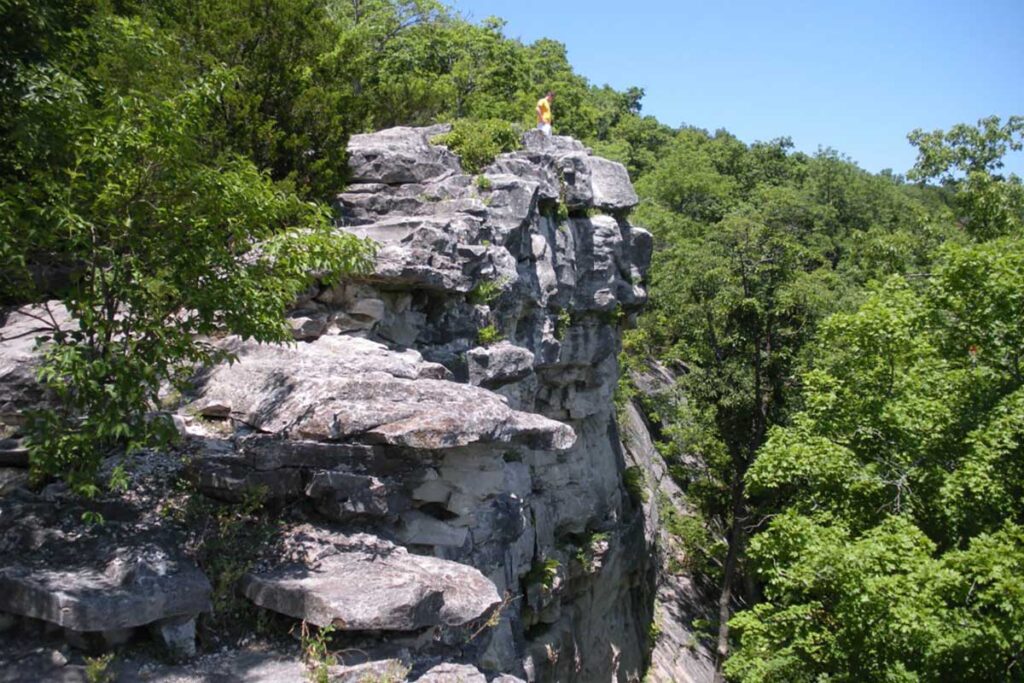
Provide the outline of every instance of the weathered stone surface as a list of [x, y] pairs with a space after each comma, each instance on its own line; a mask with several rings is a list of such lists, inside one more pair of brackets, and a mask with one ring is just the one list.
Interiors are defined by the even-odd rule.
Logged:
[[390, 683], [399, 683], [405, 680], [410, 667], [400, 659], [385, 659], [366, 662], [349, 666], [334, 666], [329, 669], [329, 675], [331, 683], [367, 683], [373, 681], [378, 681]]
[[162, 620], [152, 625], [152, 629], [167, 651], [179, 658], [190, 658], [196, 656], [196, 619], [194, 615], [186, 615]]
[[425, 362], [415, 351], [396, 353], [377, 343], [350, 337], [322, 337], [314, 342], [292, 347], [229, 342], [238, 359], [233, 365], [216, 367], [206, 380], [193, 406], [196, 411], [211, 403], [231, 405], [234, 418], [266, 433], [280, 433], [305, 439], [328, 441], [359, 437], [365, 441], [422, 449], [454, 447], [479, 442], [527, 442], [544, 448], [565, 449], [575, 440], [570, 427], [534, 414], [513, 411], [498, 396], [480, 388], [438, 379], [448, 373], [442, 366]]
[[60, 509], [45, 500], [25, 495], [0, 499], [0, 611], [41, 619], [74, 631], [93, 632], [130, 628], [181, 615], [195, 615], [210, 609], [210, 583], [192, 561], [183, 555], [174, 532], [140, 521], [132, 523], [135, 513], [129, 506], [111, 506], [104, 513], [116, 521], [87, 532], [77, 525], [82, 510]]
[[[281, 524], [246, 581], [245, 590], [257, 604], [318, 623], [344, 622], [343, 642], [367, 653], [345, 663], [401, 661], [442, 680], [502, 671], [536, 680], [640, 680], [652, 603], [649, 510], [637, 511], [622, 487], [623, 452], [617, 442], [611, 398], [618, 376], [619, 335], [646, 300], [643, 281], [653, 245], [650, 235], [626, 220], [636, 197], [621, 166], [596, 157], [575, 139], [527, 133], [523, 149], [499, 156], [479, 178], [464, 174], [452, 153], [428, 141], [443, 129], [397, 129], [354, 138], [350, 153], [355, 181], [338, 198], [338, 229], [378, 241], [379, 248], [373, 271], [342, 282], [321, 282], [302, 293], [289, 315], [301, 344], [260, 346], [229, 338], [218, 341], [239, 356], [239, 363], [209, 369], [175, 419], [195, 460], [190, 470], [202, 491], [225, 500], [240, 501], [254, 486], [266, 491]], [[256, 659], [230, 651], [207, 662], [146, 674], [148, 680], [304, 680], [305, 672], [295, 656]], [[557, 583], [546, 593], [537, 587], [537, 570], [553, 559], [559, 562]], [[188, 633], [187, 616], [159, 620], [173, 644], [176, 630]], [[479, 330], [494, 325], [505, 341], [481, 348]], [[180, 538], [162, 537], [156, 546], [180, 548]], [[63, 505], [59, 487], [50, 487], [46, 498]], [[139, 544], [139, 526], [129, 522], [132, 543]], [[119, 540], [108, 547], [134, 547]]]
[[363, 535], [353, 538], [351, 547], [319, 558], [315, 563], [293, 564], [262, 572], [248, 574], [242, 582], [243, 593], [258, 605], [321, 626], [333, 625], [342, 630], [412, 631], [429, 626], [461, 626], [481, 617], [501, 601], [494, 585], [475, 568], [437, 558], [411, 555], [403, 548]]
[[531, 131], [524, 135], [524, 144], [527, 152], [553, 159], [565, 188], [569, 208], [587, 208], [592, 207], [613, 212], [627, 211], [639, 202], [623, 164], [591, 155], [589, 150], [573, 138], [565, 136], [539, 137], [536, 132]]
[[375, 477], [335, 471], [315, 471], [305, 489], [306, 496], [314, 500], [317, 510], [331, 520], [342, 521], [363, 517], [382, 517], [388, 514], [387, 489], [381, 481]]
[[312, 317], [304, 316], [295, 316], [288, 319], [293, 338], [297, 340], [306, 340], [315, 339], [322, 335], [327, 328], [328, 322], [325, 316], [316, 316]]
[[638, 204], [639, 199], [630, 181], [628, 173], [622, 164], [598, 157], [589, 157], [587, 163], [590, 173], [590, 180], [592, 189], [593, 203], [597, 208], [609, 211], [616, 212], [630, 209]]
[[259, 494], [269, 500], [285, 500], [297, 498], [302, 493], [303, 483], [301, 472], [297, 469], [285, 469], [277, 471], [266, 471], [254, 470], [243, 460], [233, 456], [223, 457], [214, 457], [197, 459], [190, 468], [190, 473], [198, 489], [204, 494], [217, 499], [232, 502], [242, 502], [248, 495]]
[[466, 664], [444, 663], [432, 668], [414, 680], [418, 683], [487, 683], [487, 679], [476, 667]]
[[0, 497], [11, 491], [28, 484], [28, 474], [27, 469], [7, 467], [0, 467]]
[[79, 631], [98, 631], [139, 626], [170, 616], [209, 611], [210, 584], [196, 567], [180, 563], [169, 563], [160, 557], [160, 549], [152, 549], [157, 556], [156, 561], [140, 557], [125, 560], [124, 555], [104, 567], [69, 567], [63, 570], [32, 570], [23, 566], [11, 566], [0, 569], [0, 610], [37, 618]]
[[540, 131], [530, 130], [523, 134], [523, 145], [528, 152], [545, 154], [558, 156], [571, 153], [586, 153], [587, 149], [581, 142], [570, 136], [553, 135], [548, 137]]
[[411, 510], [402, 514], [401, 523], [397, 533], [398, 540], [407, 545], [420, 545], [443, 546], [458, 548], [463, 547], [469, 537], [469, 531], [464, 527], [457, 527], [423, 513], [416, 510]]
[[49, 302], [44, 305], [27, 306], [0, 314], [0, 424], [20, 425], [25, 412], [45, 405], [45, 394], [36, 377], [40, 356], [37, 350], [37, 340], [42, 336], [51, 334], [57, 329], [70, 330], [73, 324], [65, 308], [57, 302]]
[[436, 126], [429, 128], [418, 128], [398, 127], [369, 134], [351, 136], [348, 145], [349, 163], [353, 181], [388, 184], [417, 183], [458, 173], [461, 169], [457, 157], [446, 149], [429, 143], [430, 138], [450, 130], [445, 126]]
[[471, 349], [467, 353], [470, 383], [475, 385], [491, 388], [522, 379], [533, 372], [534, 354], [527, 349], [516, 346], [507, 341], [502, 341], [490, 346]]
[[[652, 618], [659, 624], [659, 634], [652, 648], [650, 666], [645, 677], [655, 683], [702, 683], [715, 680], [715, 667], [711, 649], [704, 643], [692, 625], [696, 620], [710, 620], [714, 618], [715, 606], [698, 588], [693, 577], [669, 569], [669, 565], [685, 562], [685, 554], [665, 528], [660, 516], [666, 508], [683, 518], [694, 513], [686, 504], [685, 497], [668, 474], [668, 467], [655, 447], [643, 416], [631, 401], [625, 407], [620, 425], [627, 462], [643, 474], [644, 485], [648, 491], [648, 502], [643, 505], [644, 541], [649, 550], [645, 555], [652, 564], [654, 601]], [[672, 389], [676, 377], [671, 370], [653, 362], [643, 371], [634, 371], [632, 378], [635, 385], [651, 396]]]
[[29, 464], [28, 449], [22, 445], [21, 439], [4, 439], [0, 441], [0, 466], [27, 468]]

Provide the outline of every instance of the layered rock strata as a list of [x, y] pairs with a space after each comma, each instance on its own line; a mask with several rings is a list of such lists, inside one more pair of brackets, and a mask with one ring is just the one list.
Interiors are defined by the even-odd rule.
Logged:
[[364, 277], [313, 287], [290, 313], [295, 345], [258, 345], [231, 338], [218, 341], [238, 362], [207, 370], [174, 419], [196, 453], [188, 473], [206, 495], [233, 502], [258, 494], [301, 515], [282, 518], [288, 552], [269, 553], [241, 582], [242, 593], [262, 608], [343, 631], [383, 665], [395, 657], [410, 665], [409, 680], [492, 680], [500, 674], [536, 681], [627, 681], [641, 678], [648, 657], [647, 638], [654, 598], [643, 512], [622, 486], [624, 463], [613, 410], [620, 333], [646, 301], [643, 279], [651, 255], [652, 237], [627, 219], [637, 199], [623, 166], [594, 156], [574, 139], [526, 133], [522, 150], [500, 156], [477, 177], [463, 173], [457, 156], [432, 140], [447, 128], [399, 128], [353, 137], [348, 150], [354, 183], [337, 198], [338, 230], [373, 239], [379, 246], [373, 270]]
[[[705, 683], [715, 680], [715, 667], [709, 635], [699, 627], [699, 623], [710, 624], [716, 617], [715, 586], [693, 570], [696, 550], [687, 547], [679, 536], [679, 522], [694, 514], [685, 496], [670, 474], [668, 465], [655, 447], [652, 435], [660, 432], [663, 426], [647, 414], [657, 412], [668, 403], [681, 399], [675, 391], [677, 376], [674, 371], [656, 362], [648, 362], [639, 370], [631, 371], [630, 378], [638, 398], [625, 403], [618, 417], [630, 477], [643, 492], [641, 496], [649, 560], [654, 568], [654, 609], [651, 629], [651, 658], [644, 680], [648, 683]], [[694, 462], [683, 465], [702, 470], [702, 464]]]

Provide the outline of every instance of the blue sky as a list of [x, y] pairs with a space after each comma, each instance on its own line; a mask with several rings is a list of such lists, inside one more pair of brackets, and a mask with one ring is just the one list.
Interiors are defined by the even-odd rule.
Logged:
[[[1024, 0], [730, 0], [538, 1], [452, 0], [452, 5], [472, 21], [494, 15], [507, 19], [506, 35], [528, 43], [545, 36], [565, 43], [574, 68], [593, 82], [623, 88], [634, 85], [644, 88], [643, 112], [673, 126], [685, 123], [709, 129], [725, 128], [747, 143], [789, 135], [800, 150], [812, 152], [820, 146], [832, 146], [872, 173], [888, 167], [902, 174], [913, 165], [916, 154], [905, 138], [913, 128], [938, 129], [992, 115], [1024, 114]], [[1006, 168], [1024, 176], [1024, 154], [1013, 154]]]

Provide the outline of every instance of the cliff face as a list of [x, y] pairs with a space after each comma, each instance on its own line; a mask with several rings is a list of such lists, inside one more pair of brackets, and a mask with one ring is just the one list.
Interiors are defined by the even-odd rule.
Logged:
[[[693, 513], [682, 492], [670, 475], [669, 466], [655, 446], [652, 433], [659, 433], [663, 426], [648, 414], [657, 412], [664, 403], [682, 399], [673, 391], [677, 377], [673, 371], [655, 362], [648, 362], [639, 370], [631, 371], [630, 378], [639, 399], [625, 403], [618, 417], [627, 464], [636, 480], [642, 480], [646, 494], [642, 503], [649, 554], [648, 560], [653, 569], [654, 608], [650, 631], [650, 661], [644, 679], [645, 683], [703, 683], [715, 680], [714, 661], [707, 634], [701, 635], [698, 623], [711, 624], [716, 617], [712, 586], [694, 568], [694, 557], [679, 537], [680, 527]], [[694, 461], [683, 466], [701, 469], [701, 463]]]
[[[527, 135], [525, 151], [501, 156], [478, 178], [462, 174], [456, 156], [429, 141], [445, 129], [394, 129], [353, 138], [349, 150], [354, 184], [338, 198], [340, 228], [380, 243], [374, 271], [361, 279], [313, 292], [294, 315], [296, 333], [306, 344], [286, 351], [242, 347], [241, 363], [215, 371], [195, 405], [199, 412], [223, 411], [252, 428], [295, 443], [364, 445], [375, 450], [359, 468], [333, 470], [366, 479], [320, 489], [303, 481], [331, 476], [315, 470], [284, 495], [307, 495], [323, 514], [432, 556], [480, 570], [505, 602], [485, 648], [472, 655], [481, 669], [523, 674], [528, 680], [627, 680], [641, 673], [648, 616], [643, 600], [644, 544], [641, 519], [632, 509], [621, 483], [623, 464], [612, 414], [620, 327], [646, 300], [642, 283], [652, 247], [649, 234], [628, 224], [625, 214], [637, 200], [623, 167], [592, 156], [573, 139]], [[274, 378], [284, 372], [298, 390], [283, 397]], [[491, 329], [503, 340], [482, 346], [480, 330]], [[218, 463], [211, 458], [209, 491], [216, 494]], [[572, 214], [559, 220], [560, 204]]]
[[[594, 156], [573, 139], [526, 133], [523, 150], [499, 156], [479, 177], [463, 174], [457, 156], [430, 141], [445, 127], [393, 129], [354, 137], [349, 147], [353, 184], [337, 198], [338, 229], [371, 238], [380, 245], [372, 273], [309, 290], [290, 315], [297, 344], [289, 346], [258, 345], [231, 338], [216, 342], [233, 351], [238, 362], [208, 370], [175, 417], [194, 454], [187, 472], [207, 496], [235, 502], [254, 489], [285, 510], [277, 546], [240, 582], [243, 594], [260, 607], [320, 625], [331, 625], [373, 659], [398, 659], [411, 665], [413, 678], [439, 662], [462, 662], [494, 675], [500, 671], [534, 681], [629, 681], [643, 676], [654, 600], [651, 519], [623, 487], [624, 459], [612, 405], [621, 330], [645, 303], [644, 276], [653, 248], [650, 234], [629, 224], [627, 213], [637, 200], [623, 166]], [[47, 620], [10, 599], [0, 609]], [[46, 593], [25, 567], [18, 580]]]

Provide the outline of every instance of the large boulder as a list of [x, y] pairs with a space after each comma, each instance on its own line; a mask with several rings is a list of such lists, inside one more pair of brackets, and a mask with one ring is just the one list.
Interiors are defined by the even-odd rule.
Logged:
[[316, 554], [313, 561], [294, 563], [246, 575], [242, 583], [243, 594], [258, 605], [321, 626], [332, 625], [340, 630], [357, 631], [411, 631], [430, 626], [459, 627], [479, 619], [501, 602], [494, 584], [474, 568], [438, 558], [414, 555], [402, 548], [368, 535], [360, 534], [350, 538], [332, 537], [333, 550]]
[[216, 367], [205, 379], [197, 399], [186, 410], [200, 412], [212, 405], [228, 408], [232, 417], [262, 432], [318, 441], [354, 440], [420, 449], [450, 448], [480, 442], [520, 442], [561, 451], [571, 446], [575, 438], [570, 426], [533, 414], [512, 410], [502, 398], [484, 389], [442, 379], [448, 373], [442, 366], [424, 361], [416, 351], [394, 352], [380, 344], [352, 337], [323, 337], [314, 342], [292, 346], [258, 344], [233, 340], [226, 345], [237, 357], [236, 363]]
[[501, 341], [493, 345], [474, 348], [467, 352], [467, 358], [469, 365], [469, 377], [471, 384], [492, 388], [522, 379], [533, 372], [534, 354], [527, 349], [516, 346], [507, 341]]
[[0, 500], [0, 611], [41, 620], [63, 628], [72, 634], [113, 634], [149, 624], [179, 654], [194, 653], [194, 637], [184, 637], [197, 614], [211, 610], [211, 583], [184, 552], [185, 539], [182, 530], [164, 520], [150, 518], [145, 511], [123, 502], [106, 502], [101, 509], [109, 521], [102, 525], [88, 526], [79, 521], [85, 509], [78, 502], [17, 492]]
[[426, 128], [397, 127], [370, 134], [355, 135], [350, 138], [348, 146], [349, 162], [353, 180], [357, 182], [374, 182], [392, 185], [406, 183], [415, 183], [442, 178], [462, 171], [458, 158], [445, 148], [430, 144], [430, 139], [449, 130], [445, 125]]

